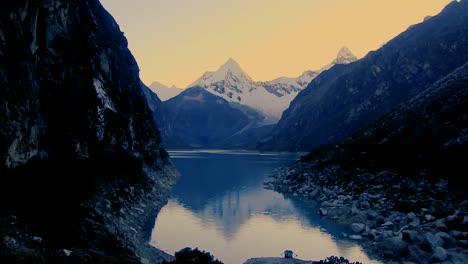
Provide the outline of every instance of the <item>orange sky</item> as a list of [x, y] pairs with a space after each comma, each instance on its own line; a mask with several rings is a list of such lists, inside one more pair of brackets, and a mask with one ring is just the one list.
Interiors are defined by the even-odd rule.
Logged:
[[141, 79], [148, 85], [155, 81], [184, 88], [208, 70], [215, 70], [230, 57], [234, 58], [254, 80], [265, 81], [284, 76], [297, 76], [306, 70], [318, 69], [330, 62], [342, 46], [347, 46], [357, 57], [362, 57], [370, 51], [377, 49], [383, 44], [413, 24], [421, 22], [425, 16], [438, 14], [451, 0], [256, 0], [100, 0], [105, 8], [114, 16], [129, 42], [129, 47], [139, 64]]

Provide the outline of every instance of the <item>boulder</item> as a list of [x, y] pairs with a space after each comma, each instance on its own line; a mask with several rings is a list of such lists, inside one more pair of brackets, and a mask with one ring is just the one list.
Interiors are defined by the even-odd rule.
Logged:
[[430, 262], [433, 263], [441, 262], [447, 259], [447, 253], [445, 249], [439, 246], [435, 248], [433, 254], [430, 258]]
[[448, 227], [446, 225], [443, 220], [437, 220], [435, 223], [435, 228], [441, 231], [446, 232], [448, 231]]
[[456, 230], [452, 230], [451, 232], [450, 230], [450, 235], [456, 239], [463, 240], [464, 238], [464, 234], [461, 232]]
[[402, 231], [402, 239], [406, 242], [410, 243], [414, 243], [418, 241], [419, 241], [418, 234], [418, 232], [417, 231], [409, 230], [406, 230]]
[[362, 240], [362, 236], [360, 235], [350, 235], [349, 238], [353, 240]]
[[436, 248], [442, 246], [444, 243], [444, 241], [439, 237], [435, 235], [428, 233], [424, 235], [423, 246], [427, 249], [434, 251], [435, 249]]
[[414, 245], [410, 245], [408, 248], [409, 256], [409, 260], [416, 263], [423, 263], [429, 258], [429, 254], [420, 249], [418, 246]]
[[394, 226], [393, 222], [389, 221], [387, 221], [381, 225], [383, 227], [390, 230], [394, 228]]
[[436, 218], [433, 216], [429, 214], [426, 214], [424, 217], [427, 222], [430, 222], [435, 220]]
[[350, 228], [353, 232], [358, 233], [360, 233], [364, 231], [366, 226], [364, 225], [366, 224], [360, 223], [352, 223], [350, 226]]
[[328, 211], [324, 208], [320, 208], [319, 211], [320, 215], [323, 216], [327, 216], [328, 215]]
[[411, 212], [409, 213], [405, 216], [409, 219], [413, 220], [418, 219], [417, 215], [413, 212]]
[[463, 225], [468, 225], [468, 216], [464, 216], [464, 217], [461, 223]]
[[380, 247], [381, 247], [383, 251], [388, 251], [393, 252], [393, 257], [399, 258], [402, 256], [406, 255], [408, 252], [408, 243], [404, 242], [401, 237], [391, 237], [385, 239], [381, 242], [380, 243]]
[[412, 229], [416, 229], [420, 224], [420, 220], [417, 218], [413, 219], [408, 225], [408, 227]]

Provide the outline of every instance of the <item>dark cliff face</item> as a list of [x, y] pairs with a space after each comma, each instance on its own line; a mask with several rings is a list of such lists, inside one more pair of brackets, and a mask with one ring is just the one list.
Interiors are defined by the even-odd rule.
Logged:
[[446, 76], [417, 96], [388, 114], [383, 116], [374, 122], [368, 127], [364, 128], [342, 142], [342, 148], [347, 150], [348, 156], [354, 156], [354, 159], [364, 161], [375, 166], [379, 166], [392, 169], [398, 169], [416, 175], [422, 170], [426, 176], [449, 179], [451, 184], [466, 185], [466, 177], [463, 172], [467, 161], [466, 155], [468, 147], [468, 62], [452, 73]]
[[[2, 1], [0, 9], [0, 182], [1, 189], [0, 238], [6, 251], [0, 252], [0, 257], [11, 258], [24, 255], [38, 262], [64, 257], [60, 247], [77, 252], [75, 258], [96, 260], [98, 252], [102, 252], [101, 260], [105, 262], [125, 253], [122, 263], [138, 260], [137, 256], [151, 258], [156, 256], [145, 245], [146, 222], [164, 204], [169, 186], [173, 181], [173, 171], [167, 154], [160, 146], [160, 136], [145, 98], [137, 64], [127, 47], [127, 42], [113, 18], [108, 14], [97, 0], [25, 0], [11, 1]], [[42, 237], [38, 248], [27, 243], [32, 236]]]
[[460, 2], [455, 1], [450, 4], [438, 15], [418, 25], [414, 25], [378, 50], [370, 53], [362, 59], [348, 65], [338, 65], [322, 73], [310, 83], [308, 87], [295, 98], [288, 109], [284, 113], [269, 141], [260, 145], [261, 149], [268, 149], [311, 150], [322, 145], [333, 144], [359, 129], [368, 125], [374, 120], [424, 90], [431, 84], [460, 66], [468, 60], [468, 1], [464, 0]]
[[[326, 147], [315, 151], [304, 157], [302, 161], [317, 161], [325, 167], [337, 165], [346, 170], [352, 171], [359, 168], [371, 171], [396, 171], [407, 177], [419, 178], [448, 179], [450, 184], [465, 186], [466, 182], [463, 172], [466, 165], [466, 155], [468, 148], [468, 62], [434, 84], [417, 96], [377, 120], [367, 127], [356, 132], [333, 147]], [[323, 159], [324, 155], [329, 158]]]

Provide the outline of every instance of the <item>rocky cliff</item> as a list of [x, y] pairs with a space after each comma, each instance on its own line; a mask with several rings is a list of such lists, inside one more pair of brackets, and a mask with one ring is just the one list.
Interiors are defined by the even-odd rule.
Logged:
[[148, 246], [145, 239], [156, 213], [165, 202], [170, 185], [174, 183], [175, 173], [167, 154], [160, 146], [160, 136], [143, 93], [138, 66], [127, 47], [127, 42], [115, 21], [96, 0], [16, 0], [2, 2], [0, 10], [0, 236], [0, 263], [67, 263], [71, 262], [130, 263], [161, 260], [168, 256]]
[[[161, 129], [163, 144], [169, 148], [232, 148], [243, 146], [242, 140], [245, 132], [259, 127], [264, 120], [264, 116], [255, 110], [247, 106], [232, 102], [229, 102], [223, 98], [213, 94], [200, 87], [193, 87], [185, 90], [177, 96], [161, 103], [154, 113], [155, 119]], [[232, 139], [238, 139], [235, 143]]]
[[468, 59], [468, 35], [466, 34], [468, 26], [468, 1], [452, 1], [439, 15], [411, 27], [376, 51], [371, 52], [361, 60], [347, 65], [337, 65], [319, 75], [301, 92], [297, 95], [283, 115], [270, 137], [260, 144], [260, 148], [265, 149], [312, 150], [322, 145], [333, 144], [354, 132], [368, 125], [373, 121], [424, 90], [437, 80], [464, 64]]

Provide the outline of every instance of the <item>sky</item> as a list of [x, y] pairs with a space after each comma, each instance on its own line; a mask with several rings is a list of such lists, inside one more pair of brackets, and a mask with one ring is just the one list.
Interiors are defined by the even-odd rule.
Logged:
[[359, 58], [376, 49], [414, 24], [422, 22], [425, 16], [438, 14], [451, 0], [132, 0], [100, 0], [104, 7], [113, 15], [129, 42], [129, 49], [135, 57], [140, 68], [140, 77], [145, 84], [150, 85], [154, 80], [168, 86], [175, 85], [184, 89], [207, 71], [214, 71], [230, 58], [236, 60], [247, 74], [257, 81], [268, 81], [282, 76], [291, 77], [298, 76], [306, 70], [316, 70], [332, 61], [341, 47], [346, 46]]

